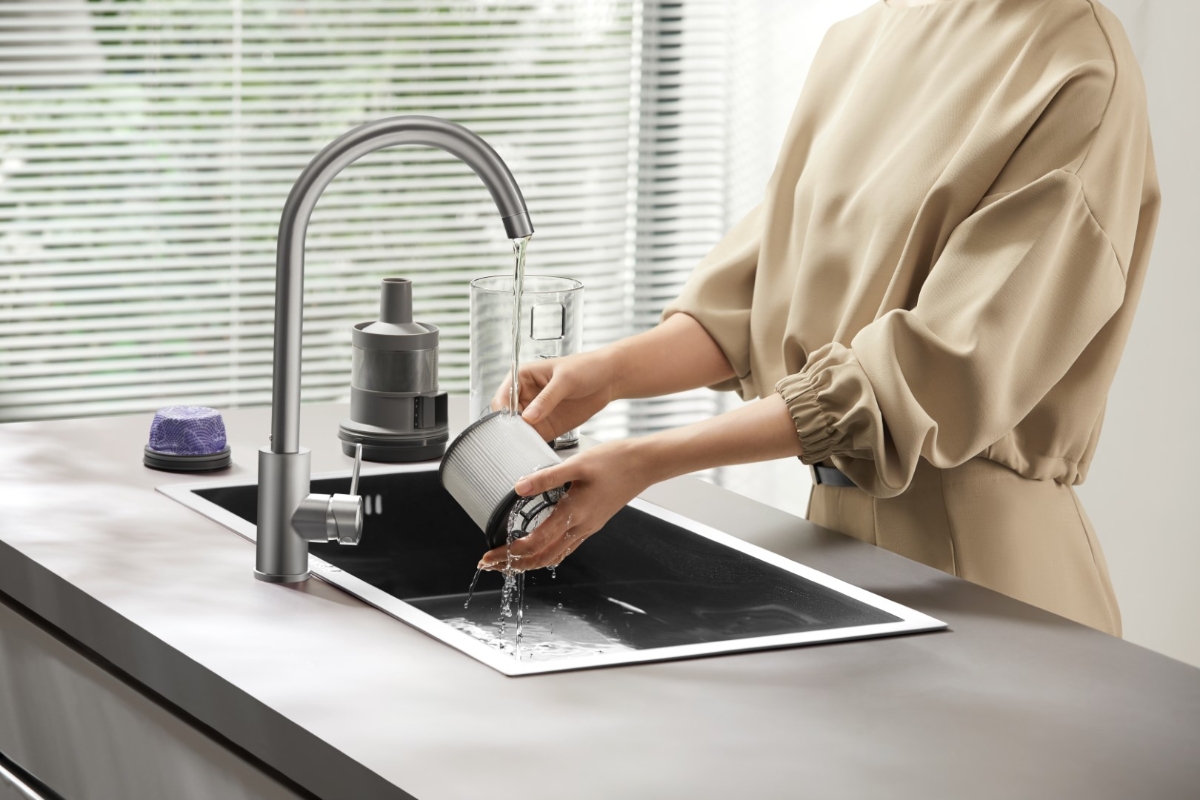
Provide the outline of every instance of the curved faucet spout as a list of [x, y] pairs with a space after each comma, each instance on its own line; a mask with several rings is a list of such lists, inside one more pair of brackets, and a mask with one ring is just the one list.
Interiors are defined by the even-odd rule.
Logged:
[[275, 312], [271, 450], [275, 453], [298, 453], [304, 253], [306, 232], [311, 213], [324, 189], [347, 165], [376, 150], [399, 145], [423, 145], [440, 148], [466, 163], [482, 180], [494, 200], [509, 239], [524, 238], [534, 233], [524, 199], [506, 164], [484, 140], [462, 126], [435, 117], [411, 115], [383, 119], [356, 127], [332, 142], [314, 158], [296, 181], [284, 206], [278, 233]]
[[[299, 447], [301, 347], [305, 237], [310, 216], [323, 190], [342, 169], [368, 153], [396, 145], [425, 145], [440, 148], [462, 160], [478, 174], [490, 192], [510, 238], [525, 238], [533, 233], [524, 199], [508, 168], [490, 146], [467, 129], [444, 120], [425, 116], [400, 116], [369, 123], [352, 130], [332, 142], [313, 159], [295, 183], [284, 206], [278, 234], [277, 253], [271, 443], [259, 451], [259, 485], [255, 575], [260, 580], [279, 583], [299, 582], [308, 579], [308, 540], [326, 538], [345, 544], [356, 544], [363, 526], [363, 499], [350, 495], [310, 494], [310, 451]], [[361, 445], [354, 474], [361, 458]]]

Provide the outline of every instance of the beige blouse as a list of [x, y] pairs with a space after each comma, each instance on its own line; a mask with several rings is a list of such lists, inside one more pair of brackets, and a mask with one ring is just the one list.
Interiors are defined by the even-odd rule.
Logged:
[[819, 47], [761, 204], [740, 221], [700, 264], [663, 318], [682, 311], [696, 318], [720, 345], [738, 378], [713, 388], [736, 389], [743, 399], [778, 391], [791, 409], [807, 463], [829, 459], [870, 494], [889, 498], [906, 490], [920, 457], [946, 469], [980, 454], [1035, 479], [1082, 483], [1097, 443], [1106, 397], [1135, 313], [1160, 204], [1142, 78], [1123, 29], [1113, 14], [1092, 0], [945, 0], [901, 10], [881, 2], [831, 28]]

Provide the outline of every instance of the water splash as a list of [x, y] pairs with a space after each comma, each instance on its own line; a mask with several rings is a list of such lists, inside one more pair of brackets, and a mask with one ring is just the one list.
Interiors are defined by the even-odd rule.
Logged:
[[517, 610], [517, 625], [514, 641], [514, 655], [520, 659], [520, 649], [523, 636], [524, 579], [524, 572], [517, 569], [516, 563], [521, 557], [512, 553], [512, 545], [517, 538], [522, 519], [519, 506], [514, 506], [508, 517], [506, 527], [506, 560], [503, 572], [504, 580], [501, 594], [500, 621], [500, 635], [504, 635], [506, 627], [506, 619], [513, 617], [512, 605], [515, 599]]
[[489, 623], [476, 617], [459, 616], [442, 619], [445, 624], [498, 651], [524, 662], [538, 662], [605, 653], [627, 652], [632, 649], [606, 632], [603, 626], [572, 609], [544, 600], [530, 602], [526, 609], [523, 640], [519, 651], [513, 638], [504, 634], [496, 623]]
[[467, 609], [473, 596], [475, 589], [483, 569], [478, 567], [469, 586], [467, 597], [463, 605], [463, 609]]

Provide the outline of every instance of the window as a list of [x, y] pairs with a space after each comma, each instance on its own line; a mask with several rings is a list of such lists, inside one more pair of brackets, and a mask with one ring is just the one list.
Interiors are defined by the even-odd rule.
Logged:
[[[768, 100], [761, 53], [739, 41], [797, 22], [796, 10], [829, 3], [616, 0], [496, 2], [366, 0], [0, 0], [0, 420], [142, 412], [176, 401], [228, 407], [269, 402], [275, 234], [284, 199], [299, 171], [324, 144], [354, 124], [400, 113], [430, 113], [464, 124], [486, 138], [509, 164], [527, 199], [537, 233], [529, 249], [529, 272], [577, 277], [586, 287], [585, 345], [590, 348], [646, 327], [765, 179], [781, 129], [764, 137], [739, 117], [757, 104], [792, 106], [802, 73], [782, 82], [790, 96]], [[415, 280], [417, 318], [441, 326], [441, 387], [460, 394], [467, 390], [467, 288], [470, 278], [510, 271], [510, 249], [486, 191], [468, 168], [439, 151], [399, 147], [364, 158], [333, 181], [314, 213], [308, 236], [303, 396], [306, 402], [348, 398], [350, 325], [375, 316], [380, 277], [400, 275]], [[673, 398], [620, 404], [591, 426], [600, 436], [644, 431], [714, 413], [719, 398], [701, 391]]]
[[[0, 416], [15, 419], [144, 411], [183, 400], [225, 407], [269, 401], [275, 233], [285, 194], [312, 154], [345, 129], [370, 119], [404, 113], [432, 113], [464, 124], [486, 138], [505, 158], [526, 195], [538, 233], [530, 245], [530, 271], [576, 277], [587, 285], [586, 344], [594, 346], [629, 332], [636, 323], [632, 284], [638, 202], [642, 50], [679, 49], [679, 19], [630, 2], [434, 3], [385, 0], [245, 0], [239, 2], [74, 0], [0, 5], [0, 304]], [[486, 191], [468, 168], [438, 150], [399, 148], [374, 154], [347, 169], [327, 190], [313, 216], [308, 239], [303, 394], [306, 401], [344, 399], [348, 394], [350, 324], [375, 316], [379, 277], [402, 274], [416, 281], [417, 317], [442, 326], [442, 387], [460, 393], [467, 389], [467, 284], [472, 277], [510, 271], [510, 249]], [[652, 84], [652, 105], [671, 101]]]

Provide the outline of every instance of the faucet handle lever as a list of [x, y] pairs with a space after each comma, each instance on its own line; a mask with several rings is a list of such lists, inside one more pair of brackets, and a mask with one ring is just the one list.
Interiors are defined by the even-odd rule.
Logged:
[[356, 447], [349, 494], [309, 494], [301, 503], [292, 517], [292, 527], [302, 538], [312, 541], [325, 541], [348, 545], [356, 545], [362, 535], [364, 515], [363, 499], [358, 494], [358, 488], [363, 446], [359, 442]]
[[326, 524], [328, 541], [336, 541], [344, 546], [357, 544], [362, 534], [364, 514], [363, 499], [358, 493], [363, 447], [362, 442], [356, 443], [349, 494], [336, 493], [330, 496]]
[[359, 495], [358, 488], [362, 458], [363, 446], [361, 442], [357, 442], [355, 448], [355, 452], [354, 461], [349, 492], [350, 495]]

